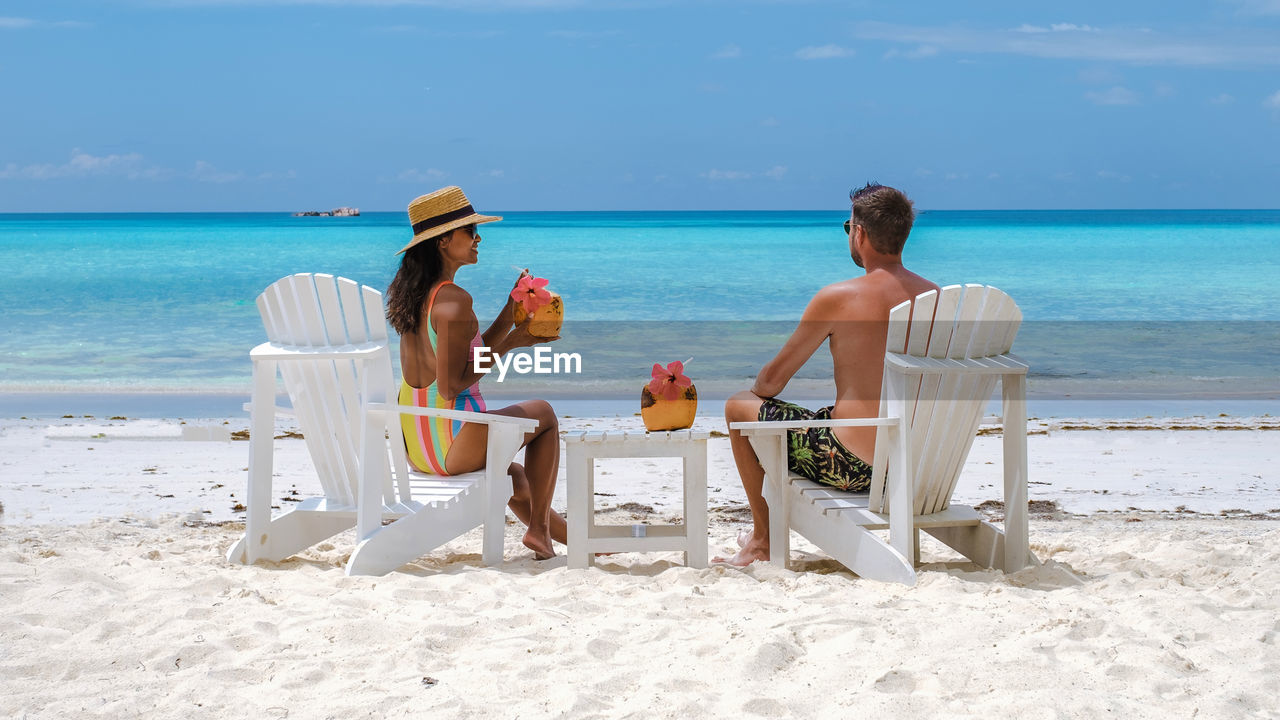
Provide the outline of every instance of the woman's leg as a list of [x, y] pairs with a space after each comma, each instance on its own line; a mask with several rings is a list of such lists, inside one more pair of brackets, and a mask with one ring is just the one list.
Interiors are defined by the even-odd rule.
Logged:
[[[535, 558], [546, 559], [555, 556], [552, 540], [556, 534], [563, 543], [564, 523], [563, 518], [557, 517], [554, 534], [550, 507], [559, 469], [559, 441], [558, 420], [550, 404], [541, 400], [531, 400], [488, 412], [498, 415], [536, 419], [539, 426], [533, 431], [525, 434], [522, 446], [526, 448], [524, 473], [528, 490], [528, 516], [520, 518], [529, 527], [523, 543], [535, 552]], [[485, 467], [488, 427], [477, 423], [466, 423], [455, 438], [446, 456], [445, 469], [451, 474], [460, 474]], [[513, 475], [513, 489], [516, 480]]]
[[[507, 505], [521, 522], [528, 526], [532, 513], [530, 488], [524, 467], [518, 463], [511, 463], [508, 471], [513, 483], [513, 496]], [[567, 528], [565, 518], [553, 509], [550, 513], [550, 532], [553, 540], [562, 544], [567, 544]]]

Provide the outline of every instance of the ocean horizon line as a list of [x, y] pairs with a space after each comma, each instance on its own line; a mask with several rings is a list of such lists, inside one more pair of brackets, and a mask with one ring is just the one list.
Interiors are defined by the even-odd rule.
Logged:
[[[1081, 207], [1059, 208], [924, 208], [918, 210], [918, 214], [937, 213], [1172, 213], [1239, 212], [1259, 213], [1280, 212], [1280, 208], [1238, 207], [1169, 208], [1152, 207], [1140, 208], [1085, 208]], [[698, 209], [519, 209], [489, 208], [489, 212], [531, 214], [640, 214], [649, 213], [672, 214], [736, 213], [741, 214], [822, 213], [843, 212], [843, 208], [757, 209], [702, 208]], [[0, 217], [100, 215], [123, 216], [155, 215], [160, 216], [189, 215], [273, 215], [301, 213], [309, 210], [287, 209], [270, 210], [52, 210], [0, 211]], [[369, 214], [406, 214], [406, 209], [360, 209], [360, 216], [328, 217], [324, 220], [347, 220]], [[298, 216], [304, 218], [315, 216]]]

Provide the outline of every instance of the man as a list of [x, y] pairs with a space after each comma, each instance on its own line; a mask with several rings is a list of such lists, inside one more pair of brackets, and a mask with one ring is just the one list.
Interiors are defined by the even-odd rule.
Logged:
[[[850, 221], [845, 225], [852, 259], [866, 274], [822, 288], [807, 305], [799, 325], [774, 359], [764, 366], [750, 391], [742, 391], [729, 398], [725, 407], [726, 422], [861, 418], [878, 416], [889, 313], [893, 307], [922, 293], [939, 289], [937, 285], [907, 270], [902, 264], [902, 251], [915, 219], [912, 203], [900, 190], [876, 184], [870, 184], [850, 194], [852, 205]], [[817, 428], [788, 432], [788, 464], [791, 470], [816, 482], [855, 492], [868, 490], [875, 445], [875, 428]], [[770, 558], [769, 509], [762, 495], [764, 471], [748, 439], [737, 430], [729, 430], [730, 442], [752, 513], [753, 529], [739, 537], [740, 550], [733, 558], [716, 560], [741, 566]], [[822, 343], [829, 338], [837, 394], [834, 405], [815, 412], [775, 398]]]

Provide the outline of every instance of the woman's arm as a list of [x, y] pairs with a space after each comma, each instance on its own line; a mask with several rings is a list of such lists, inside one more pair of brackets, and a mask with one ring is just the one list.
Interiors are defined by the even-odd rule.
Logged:
[[492, 347], [508, 334], [514, 323], [514, 311], [515, 301], [508, 296], [507, 302], [488, 328], [481, 334], [485, 346]]
[[[483, 343], [490, 348], [499, 343], [502, 338], [509, 333], [514, 324], [514, 311], [516, 303], [515, 299], [509, 294], [506, 302], [489, 327], [482, 333]], [[518, 284], [520, 279], [529, 275], [527, 267], [521, 273], [513, 287]]]
[[[454, 284], [440, 290], [433, 308], [434, 325], [437, 330], [436, 362], [437, 366], [437, 389], [441, 396], [450, 402], [465, 390], [475, 384], [484, 374], [475, 371], [471, 343], [478, 329], [478, 321], [472, 308], [472, 298], [468, 293]], [[527, 333], [528, 320], [524, 325], [500, 334], [492, 344], [481, 335], [490, 356], [496, 358], [517, 348], [548, 340], [534, 338]]]

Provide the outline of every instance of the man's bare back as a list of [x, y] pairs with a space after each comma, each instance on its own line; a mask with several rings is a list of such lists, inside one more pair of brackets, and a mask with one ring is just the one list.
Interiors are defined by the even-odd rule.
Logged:
[[[764, 471], [751, 443], [733, 424], [768, 419], [795, 420], [799, 418], [821, 419], [821, 414], [775, 399], [809, 358], [827, 341], [833, 358], [836, 399], [829, 416], [837, 420], [878, 416], [890, 309], [939, 286], [907, 270], [902, 263], [902, 252], [915, 218], [911, 201], [900, 191], [871, 183], [849, 196], [853, 205], [849, 222], [845, 223], [850, 257], [867, 274], [822, 288], [809, 303], [797, 328], [772, 360], [761, 369], [751, 389], [734, 394], [726, 401], [725, 412], [734, 458], [752, 514], [752, 531], [739, 537], [740, 550], [730, 558], [716, 558], [738, 566], [769, 558], [769, 508], [763, 496]], [[822, 434], [819, 429], [788, 434], [788, 467], [815, 481], [847, 490], [866, 485], [870, 478], [875, 446], [875, 428], [835, 428]], [[827, 459], [815, 464], [814, 457]]]
[[[833, 418], [857, 418], [878, 416], [889, 313], [892, 308], [925, 292], [939, 289], [936, 284], [898, 265], [870, 270], [866, 275], [829, 286], [818, 294], [828, 296], [823, 309], [829, 309], [831, 326], [829, 346], [833, 361], [836, 390]], [[833, 433], [847, 449], [869, 464], [874, 456], [875, 428], [836, 428]]]

